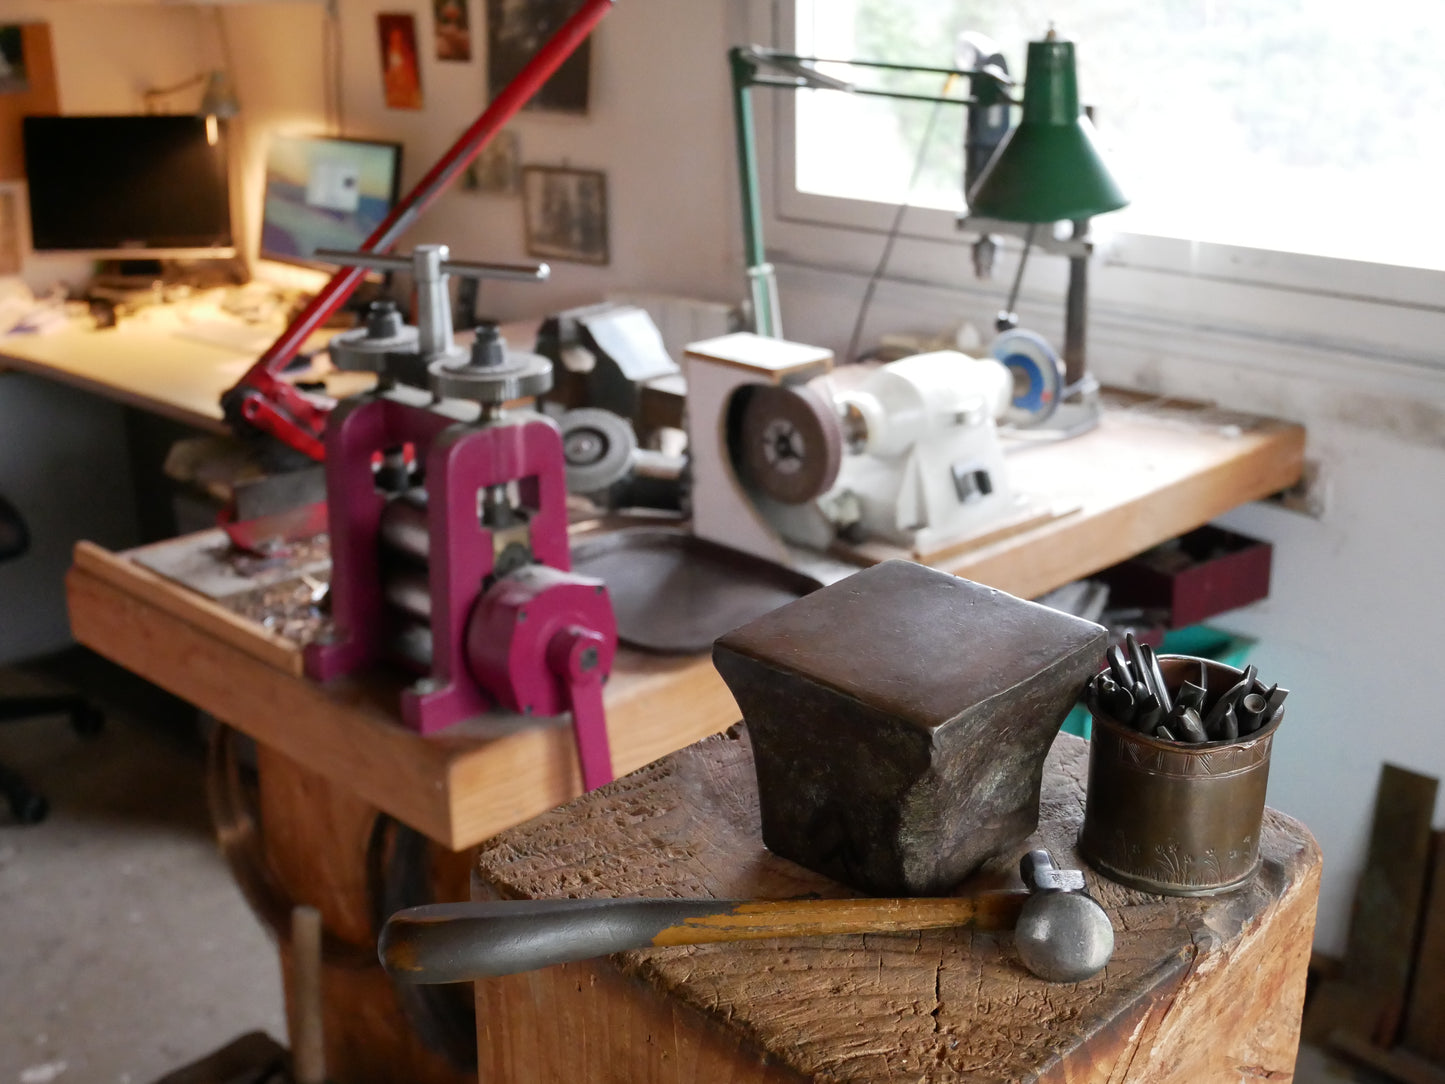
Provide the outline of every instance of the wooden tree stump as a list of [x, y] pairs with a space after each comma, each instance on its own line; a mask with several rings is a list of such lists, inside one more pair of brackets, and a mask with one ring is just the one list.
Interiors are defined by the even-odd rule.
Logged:
[[[1303, 825], [1268, 809], [1263, 830], [1261, 872], [1248, 886], [1227, 895], [1200, 899], [1166, 898], [1119, 886], [1088, 871], [1089, 888], [1114, 921], [1118, 947], [1105, 971], [1077, 985], [1047, 984], [1026, 972], [1013, 950], [1012, 936], [964, 930], [791, 939], [639, 951], [477, 983], [480, 1077], [487, 1082], [564, 1081], [628, 1084], [831, 1081], [1223, 1081], [1288, 1079], [1293, 1071], [1319, 884], [1320, 851]], [[730, 898], [853, 895], [844, 887], [766, 851], [761, 842], [750, 742], [739, 725], [498, 836], [480, 849], [475, 894], [482, 898], [653, 896]], [[1083, 866], [1073, 846], [1082, 818], [1087, 745], [1061, 735], [1045, 767], [1039, 830], [1026, 846], [1047, 846], [1061, 865]], [[1012, 861], [983, 870], [964, 890], [1019, 884]]]

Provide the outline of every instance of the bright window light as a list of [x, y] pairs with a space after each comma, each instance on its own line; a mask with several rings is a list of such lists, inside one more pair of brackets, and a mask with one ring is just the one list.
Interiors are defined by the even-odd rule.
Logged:
[[[978, 31], [994, 39], [1021, 85], [1027, 41], [1041, 38], [1052, 22], [1060, 36], [1076, 43], [1081, 99], [1091, 106], [1114, 173], [1133, 203], [1108, 219], [1109, 230], [1424, 268], [1445, 269], [1445, 235], [1434, 209], [1445, 168], [1445, 141], [1437, 135], [1445, 113], [1439, 57], [1445, 56], [1445, 24], [1436, 5], [1414, 0], [1376, 0], [1366, 8], [1339, 0], [962, 0], [796, 0], [798, 53], [952, 67], [959, 32]], [[826, 91], [797, 93], [796, 186], [804, 193], [961, 210], [962, 108], [942, 106], [918, 184], [907, 190], [933, 106]], [[912, 79], [907, 88], [938, 94], [943, 78]], [[858, 69], [839, 69], [844, 78], [863, 80]]]

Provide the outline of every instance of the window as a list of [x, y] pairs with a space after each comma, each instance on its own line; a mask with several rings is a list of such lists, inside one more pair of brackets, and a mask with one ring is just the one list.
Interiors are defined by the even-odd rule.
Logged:
[[[1434, 135], [1445, 113], [1445, 88], [1437, 58], [1445, 53], [1445, 25], [1422, 0], [1380, 0], [1367, 10], [1337, 0], [1050, 0], [775, 0], [776, 45], [807, 55], [954, 67], [958, 33], [977, 30], [995, 40], [1021, 85], [1026, 47], [1054, 22], [1061, 36], [1076, 42], [1081, 99], [1092, 106], [1111, 166], [1132, 202], [1126, 210], [1095, 219], [1099, 266], [1284, 290], [1278, 323], [1303, 336], [1372, 341], [1396, 358], [1438, 366], [1445, 298], [1445, 229], [1431, 197], [1445, 171], [1445, 142]], [[913, 185], [932, 105], [814, 90], [773, 93], [772, 211], [767, 241], [781, 263], [805, 250], [838, 267], [850, 262], [827, 238], [828, 229], [885, 232], [900, 201], [910, 204], [893, 273], [929, 278], [926, 242], [964, 245], [954, 226], [961, 198], [962, 108], [941, 106]], [[1102, 272], [1094, 286], [1100, 305], [1147, 306], [1161, 295], [1181, 313], [1199, 298], [1176, 282], [1140, 290], [1138, 278]], [[1358, 304], [1403, 308], [1404, 327], [1371, 329]], [[1246, 305], [1222, 296], [1214, 300], [1221, 312], [1244, 311], [1273, 324], [1257, 298]], [[912, 82], [911, 90], [937, 94], [943, 82], [935, 75], [931, 87]], [[831, 72], [863, 82], [858, 69]]]
[[[1367, 10], [1341, 0], [1178, 0], [1141, 5], [1137, 0], [952, 0], [799, 0], [796, 42], [801, 53], [945, 66], [955, 64], [955, 43], [963, 30], [983, 31], [997, 43], [1021, 82], [1026, 41], [1040, 38], [1053, 18], [1062, 36], [1076, 42], [1082, 99], [1096, 106], [1096, 120], [1116, 172], [1133, 200], [1112, 228], [1139, 233], [1429, 268], [1445, 268], [1445, 228], [1423, 228], [1445, 172], [1445, 142], [1434, 135], [1445, 116], [1445, 84], [1437, 59], [1445, 53], [1445, 20], [1421, 0], [1379, 0]], [[899, 201], [931, 106], [817, 91], [800, 97], [798, 108], [798, 186], [805, 192]], [[958, 207], [961, 108], [945, 107], [928, 150], [928, 168], [911, 198], [924, 205]], [[860, 136], [887, 152], [847, 161]]]

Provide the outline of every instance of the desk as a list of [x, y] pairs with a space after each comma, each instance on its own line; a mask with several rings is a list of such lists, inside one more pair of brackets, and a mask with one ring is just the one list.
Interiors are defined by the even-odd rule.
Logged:
[[[1061, 734], [1044, 767], [1039, 831], [1017, 851], [1047, 846], [1060, 866], [1085, 869], [1089, 890], [1109, 914], [1116, 932], [1115, 954], [1104, 972], [1075, 985], [1053, 985], [1033, 977], [1019, 964], [1009, 936], [953, 929], [912, 934], [794, 938], [637, 951], [476, 983], [481, 1080], [498, 1084], [586, 1081], [590, 1084], [758, 1084], [1024, 1081], [1160, 1084], [1288, 1079], [1293, 1073], [1321, 869], [1321, 852], [1304, 826], [1269, 810], [1261, 834], [1262, 870], [1245, 888], [1210, 899], [1165, 898], [1125, 888], [1101, 878], [1081, 864], [1073, 844], [1082, 820], [1086, 743]], [[844, 887], [770, 853], [761, 842], [755, 778], [746, 729], [740, 725], [498, 837], [479, 850], [477, 885], [480, 898], [647, 896], [744, 899], [850, 895]], [[1001, 871], [977, 887], [1005, 887]]]
[[[270, 861], [293, 895], [320, 907], [331, 932], [361, 945], [372, 935], [364, 872], [368, 825], [379, 808], [445, 847], [459, 852], [578, 795], [581, 785], [569, 732], [561, 728], [531, 728], [503, 735], [463, 730], [425, 740], [394, 725], [392, 708], [397, 689], [383, 679], [319, 687], [300, 676], [300, 646], [144, 569], [133, 560], [82, 545], [67, 581], [73, 628], [77, 640], [256, 738]], [[1229, 508], [1289, 486], [1299, 477], [1305, 433], [1288, 423], [1124, 396], [1113, 400], [1099, 429], [1073, 441], [1028, 448], [1012, 460], [1031, 484], [1068, 490], [1077, 512], [951, 558], [947, 569], [1027, 597], [1039, 594], [1201, 525]], [[606, 696], [616, 767], [625, 772], [730, 724], [738, 713], [706, 656], [665, 659], [624, 652]], [[410, 1033], [379, 970], [368, 978], [353, 971], [328, 980], [327, 1048], [335, 1078], [348, 1084], [404, 1078], [423, 1082], [465, 1079], [425, 1051]], [[449, 884], [457, 899], [464, 895], [465, 870]]]
[[[257, 359], [233, 349], [184, 339], [174, 333], [181, 321], [180, 303], [155, 305], [123, 319], [113, 328], [97, 329], [82, 320], [41, 334], [10, 335], [0, 339], [0, 368], [12, 368], [66, 384], [207, 432], [228, 435], [232, 432], [222, 416], [220, 398]], [[371, 374], [335, 374], [324, 363], [315, 375], [325, 380], [329, 391], [338, 396], [353, 394], [372, 384]], [[330, 333], [321, 333], [310, 345], [322, 347]]]

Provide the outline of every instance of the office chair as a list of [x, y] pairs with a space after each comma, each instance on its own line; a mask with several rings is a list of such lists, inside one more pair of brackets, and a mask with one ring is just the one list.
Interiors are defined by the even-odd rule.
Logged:
[[[0, 723], [62, 713], [68, 714], [73, 730], [85, 737], [97, 733], [103, 724], [103, 714], [82, 697], [74, 695], [0, 697]], [[16, 820], [24, 824], [34, 824], [43, 819], [48, 811], [48, 804], [43, 796], [31, 789], [18, 774], [0, 764], [0, 787]], [[28, 550], [30, 541], [29, 531], [19, 511], [0, 495], [0, 562], [19, 557]]]

